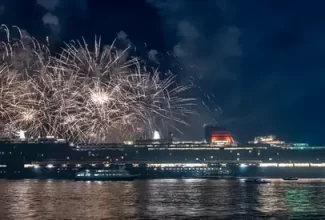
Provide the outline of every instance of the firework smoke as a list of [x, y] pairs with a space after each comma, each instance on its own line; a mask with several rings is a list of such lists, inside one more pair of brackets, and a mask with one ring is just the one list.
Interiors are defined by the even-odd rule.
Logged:
[[113, 46], [101, 47], [100, 38], [95, 40], [94, 48], [90, 49], [85, 41], [72, 41], [63, 48], [60, 56], [52, 56], [47, 46], [42, 45], [30, 36], [25, 36], [20, 29], [16, 28], [18, 36], [15, 40], [10, 36], [11, 32], [4, 24], [2, 28], [6, 36], [6, 41], [0, 42], [0, 122], [2, 122], [6, 135], [11, 135], [19, 130], [25, 130], [28, 137], [34, 137], [50, 135], [78, 142], [90, 142], [94, 143], [107, 142], [116, 142], [143, 137], [151, 137], [154, 130], [158, 128], [166, 133], [170, 129], [175, 129], [177, 123], [185, 124], [184, 117], [192, 113], [193, 99], [184, 99], [179, 95], [190, 87], [176, 85], [173, 75], [160, 80], [160, 73], [147, 67], [137, 58], [128, 57], [128, 50], [118, 50]]

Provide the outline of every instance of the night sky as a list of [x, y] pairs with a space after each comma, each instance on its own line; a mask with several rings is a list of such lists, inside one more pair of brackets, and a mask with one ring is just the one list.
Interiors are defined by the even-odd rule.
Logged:
[[94, 40], [95, 34], [102, 36], [104, 44], [109, 44], [118, 36], [128, 40], [136, 47], [145, 49], [144, 58], [149, 59], [163, 69], [172, 69], [180, 83], [187, 83], [191, 81], [197, 86], [190, 93], [198, 99], [199, 114], [190, 118], [191, 126], [184, 128], [184, 138], [198, 139], [203, 137], [203, 124], [217, 121], [228, 128], [238, 141], [251, 140], [254, 136], [272, 133], [283, 139], [290, 141], [304, 141], [314, 143], [324, 143], [324, 117], [325, 47], [325, 1], [261, 0], [241, 0], [78, 0], [0, 0], [0, 22], [9, 25], [16, 25], [42, 41], [48, 35], [54, 47], [59, 47], [60, 43], [83, 36], [90, 41]]

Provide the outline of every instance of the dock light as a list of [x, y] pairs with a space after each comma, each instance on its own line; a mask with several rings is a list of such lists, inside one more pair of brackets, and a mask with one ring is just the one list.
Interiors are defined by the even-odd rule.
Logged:
[[245, 164], [240, 164], [240, 167], [247, 167], [247, 165]]
[[40, 165], [34, 165], [35, 170], [36, 169], [39, 169], [40, 167]]
[[50, 169], [54, 167], [54, 165], [52, 164], [48, 164], [46, 167]]

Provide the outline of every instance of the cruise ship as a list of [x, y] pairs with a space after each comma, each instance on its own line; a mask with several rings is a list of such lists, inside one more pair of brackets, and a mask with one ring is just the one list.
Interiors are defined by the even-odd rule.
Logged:
[[139, 178], [206, 178], [219, 177], [223, 178], [236, 177], [250, 177], [273, 178], [293, 177], [302, 178], [325, 178], [325, 146], [310, 146], [305, 143], [288, 143], [277, 140], [275, 136], [256, 137], [252, 142], [245, 144], [236, 143], [230, 132], [225, 129], [210, 126], [205, 128], [206, 140], [201, 142], [185, 142], [174, 141], [171, 135], [165, 139], [145, 140], [112, 144], [72, 144], [60, 139], [50, 138], [30, 140], [0, 140], [0, 178], [53, 178], [74, 179], [77, 172], [84, 170], [103, 169], [123, 167], [132, 175], [139, 175]]

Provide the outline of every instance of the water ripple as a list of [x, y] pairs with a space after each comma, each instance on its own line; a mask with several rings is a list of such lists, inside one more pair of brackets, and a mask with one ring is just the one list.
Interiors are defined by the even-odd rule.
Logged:
[[0, 219], [18, 220], [23, 219], [43, 220], [50, 219], [217, 219], [263, 219], [267, 218], [280, 219], [325, 219], [325, 210], [323, 205], [325, 185], [324, 181], [308, 181], [287, 182], [273, 179], [271, 184], [261, 185], [248, 184], [237, 180], [147, 180], [140, 180], [132, 182], [85, 182], [63, 181], [38, 181], [34, 180], [14, 181], [0, 180]]

